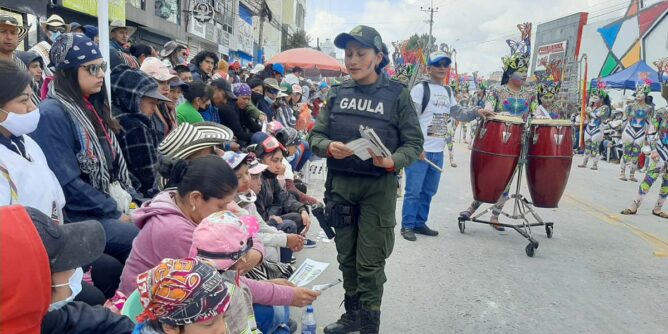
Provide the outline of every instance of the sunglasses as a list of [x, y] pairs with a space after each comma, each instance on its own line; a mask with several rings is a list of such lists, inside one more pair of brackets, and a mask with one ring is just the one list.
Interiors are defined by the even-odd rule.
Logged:
[[450, 66], [450, 62], [439, 62], [430, 66], [440, 68], [446, 68]]
[[56, 32], [65, 33], [66, 31], [66, 29], [62, 27], [52, 27], [47, 29], [51, 32]]
[[84, 65], [80, 66], [85, 69], [93, 76], [97, 76], [101, 72], [99, 71], [106, 72], [107, 68], [107, 63], [105, 62], [100, 63], [102, 64], [96, 64]]
[[274, 95], [278, 94], [279, 90], [271, 88], [267, 88], [266, 91], [271, 94]]
[[253, 245], [253, 238], [248, 238], [246, 242], [246, 246], [242, 249], [236, 252], [227, 253], [223, 252], [211, 252], [198, 249], [197, 251], [197, 255], [204, 258], [214, 260], [230, 260], [237, 261], [251, 249]]

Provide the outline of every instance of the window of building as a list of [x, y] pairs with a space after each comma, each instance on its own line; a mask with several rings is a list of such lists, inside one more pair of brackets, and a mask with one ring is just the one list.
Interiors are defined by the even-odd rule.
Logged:
[[181, 0], [155, 0], [155, 12], [156, 16], [160, 17], [166, 20], [175, 24], [180, 24], [181, 20], [181, 16], [180, 5]]
[[146, 2], [146, 0], [127, 0], [127, 3], [129, 3], [129, 5], [138, 9], [145, 10]]

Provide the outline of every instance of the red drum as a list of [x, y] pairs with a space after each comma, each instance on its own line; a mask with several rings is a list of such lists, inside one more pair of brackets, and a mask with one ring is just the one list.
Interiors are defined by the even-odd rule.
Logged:
[[532, 121], [526, 167], [529, 190], [534, 206], [544, 208], [556, 208], [566, 187], [571, 169], [573, 151], [573, 130], [572, 123], [568, 120], [536, 119]]
[[496, 203], [502, 195], [513, 176], [520, 156], [522, 139], [523, 119], [516, 117], [498, 115], [485, 121], [478, 127], [474, 141], [470, 164], [471, 184], [475, 200], [488, 203]]

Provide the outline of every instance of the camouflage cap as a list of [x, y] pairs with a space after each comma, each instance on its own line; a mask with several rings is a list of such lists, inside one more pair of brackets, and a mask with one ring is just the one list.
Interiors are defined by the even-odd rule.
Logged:
[[383, 51], [383, 44], [382, 39], [378, 31], [373, 28], [363, 25], [359, 25], [350, 31], [350, 33], [342, 33], [337, 36], [334, 41], [334, 45], [340, 49], [344, 49], [348, 41], [353, 40], [357, 41], [361, 44], [370, 48], [374, 48], [378, 52]]

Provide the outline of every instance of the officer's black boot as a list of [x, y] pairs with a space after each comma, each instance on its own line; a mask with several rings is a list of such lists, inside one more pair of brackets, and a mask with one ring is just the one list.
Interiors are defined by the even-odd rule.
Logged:
[[330, 324], [324, 328], [324, 334], [346, 334], [350, 332], [355, 332], [360, 330], [360, 314], [361, 305], [358, 295], [352, 296], [345, 295], [344, 306], [346, 311], [337, 322]]
[[360, 314], [361, 327], [360, 334], [378, 334], [380, 325], [380, 311], [372, 311], [364, 309], [361, 309]]

